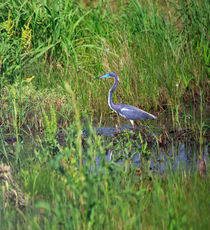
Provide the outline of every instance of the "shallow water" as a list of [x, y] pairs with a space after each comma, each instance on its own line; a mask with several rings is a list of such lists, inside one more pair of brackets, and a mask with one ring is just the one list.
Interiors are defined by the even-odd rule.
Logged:
[[[147, 146], [146, 150], [147, 151], [143, 150], [144, 145], [139, 138], [139, 132], [146, 128], [142, 126], [139, 130], [137, 126], [135, 132], [132, 131], [132, 125], [124, 125], [118, 128], [112, 127], [104, 127], [98, 128], [94, 127], [96, 134], [102, 136], [104, 147], [107, 153], [105, 157], [106, 161], [108, 162], [112, 161], [122, 166], [123, 167], [126, 163], [131, 162], [133, 167], [137, 168], [141, 168], [145, 167], [145, 161], [147, 166], [151, 171], [160, 173], [161, 174], [172, 168], [175, 171], [180, 170], [179, 169], [193, 172], [198, 170], [200, 161], [200, 146], [196, 143], [191, 142], [193, 141], [172, 140], [172, 142], [168, 142], [162, 146], [157, 144], [157, 139], [154, 138], [159, 132], [158, 128], [152, 133], [147, 132], [145, 135], [150, 138], [151, 142]], [[25, 152], [30, 152], [31, 155], [36, 144], [30, 137], [24, 136], [23, 141]], [[202, 157], [204, 158], [206, 165], [208, 165], [209, 157], [208, 147], [208, 143], [202, 146]], [[61, 145], [65, 144], [65, 133], [69, 132], [65, 130], [65, 131], [57, 132], [61, 134], [58, 138], [62, 142]], [[9, 138], [8, 147], [13, 148], [16, 138]], [[83, 129], [83, 137], [84, 139], [89, 135], [87, 131]], [[113, 143], [112, 147], [108, 149], [106, 147], [111, 143]], [[128, 146], [127, 134], [129, 134], [130, 141]], [[96, 162], [99, 166], [99, 157], [96, 157]], [[83, 149], [83, 153], [85, 156], [85, 146]], [[41, 136], [42, 134], [37, 135]]]
[[[149, 168], [153, 171], [157, 172], [162, 173], [166, 172], [169, 168], [173, 168], [174, 171], [180, 170], [189, 171], [193, 172], [198, 170], [200, 161], [200, 147], [197, 142], [196, 144], [189, 140], [189, 141], [174, 140], [170, 143], [167, 143], [162, 147], [157, 146], [156, 142], [151, 143], [149, 149], [150, 152], [148, 161], [149, 163]], [[123, 166], [128, 159], [130, 159], [133, 167], [140, 168], [144, 165], [142, 154], [142, 149], [141, 145], [140, 140], [136, 140], [139, 142], [139, 147], [133, 146], [135, 147], [130, 149], [130, 150], [122, 148], [121, 150], [115, 150], [115, 148], [109, 149], [106, 156], [106, 161], [114, 161]], [[127, 130], [128, 132], [132, 130], [132, 125], [124, 125], [118, 128], [112, 127], [107, 127], [95, 128], [97, 134], [105, 137], [107, 142], [113, 141], [113, 136], [119, 135], [118, 139], [120, 142], [120, 136], [119, 132]], [[205, 161], [206, 165], [208, 165], [209, 156], [208, 147], [208, 142], [202, 148], [202, 156]], [[147, 133], [147, 136], [151, 137], [155, 134]], [[137, 137], [138, 135], [138, 130], [139, 129], [135, 130]], [[99, 164], [99, 158], [97, 158], [97, 164]], [[85, 130], [82, 135], [86, 135]], [[158, 134], [158, 128], [157, 131]]]
[[[178, 142], [180, 143], [168, 144], [163, 150], [157, 153], [157, 149], [151, 149], [151, 154], [148, 161], [149, 161], [149, 166], [150, 170], [160, 173], [164, 173], [165, 172], [169, 169], [173, 168], [174, 171], [180, 170], [189, 171], [193, 172], [198, 170], [199, 165], [200, 161], [198, 152], [199, 150], [197, 146], [191, 145], [184, 143]], [[142, 156], [141, 149], [138, 150], [135, 154], [133, 149], [132, 151], [132, 155], [131, 159], [132, 165], [138, 168], [140, 168], [144, 166], [144, 164], [142, 160]], [[208, 152], [208, 146], [205, 146], [204, 151], [203, 157], [206, 163], [207, 166], [208, 164], [209, 157]], [[111, 161], [115, 152], [114, 154], [113, 150], [109, 150], [107, 155], [106, 158], [107, 161]], [[116, 161], [119, 164], [124, 165], [125, 161], [127, 161], [128, 157], [123, 153], [120, 154], [124, 154], [124, 157]]]

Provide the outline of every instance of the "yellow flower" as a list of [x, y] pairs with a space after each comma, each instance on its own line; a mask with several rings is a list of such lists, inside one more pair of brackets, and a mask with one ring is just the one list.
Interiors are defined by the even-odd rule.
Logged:
[[31, 19], [31, 17], [30, 17], [27, 24], [25, 25], [23, 25], [25, 26], [20, 29], [22, 29], [22, 33], [21, 37], [22, 45], [23, 49], [24, 49], [28, 48], [31, 42], [31, 28], [30, 30], [29, 26]]
[[29, 83], [30, 82], [36, 77], [34, 76], [33, 76], [30, 78], [25, 79], [25, 82]]
[[4, 28], [7, 32], [7, 39], [9, 40], [13, 34], [14, 32], [14, 28], [13, 30], [14, 26], [14, 22], [11, 18], [11, 11], [9, 10], [8, 20], [3, 23], [3, 26]]

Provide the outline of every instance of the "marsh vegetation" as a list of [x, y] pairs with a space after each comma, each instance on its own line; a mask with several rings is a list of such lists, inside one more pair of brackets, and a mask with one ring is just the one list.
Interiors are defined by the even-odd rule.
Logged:
[[[208, 0], [148, 1], [128, 0], [100, 1], [82, 1], [28, 0], [23, 2], [18, 0], [0, 1], [0, 163], [0, 229], [209, 229], [209, 187], [208, 152], [210, 136], [209, 127], [209, 20], [210, 5]], [[113, 101], [134, 105], [152, 113], [157, 116], [158, 120], [139, 123], [134, 133], [116, 114], [111, 112], [107, 104], [107, 95], [112, 82], [108, 81], [95, 82], [93, 79], [109, 72], [117, 72], [121, 82], [113, 96]], [[190, 167], [185, 167], [181, 164], [174, 166], [181, 151], [175, 148], [180, 145], [185, 147], [186, 159], [191, 161]], [[121, 134], [116, 134], [115, 125], [126, 127]], [[104, 134], [106, 127], [111, 125], [108, 136]]]

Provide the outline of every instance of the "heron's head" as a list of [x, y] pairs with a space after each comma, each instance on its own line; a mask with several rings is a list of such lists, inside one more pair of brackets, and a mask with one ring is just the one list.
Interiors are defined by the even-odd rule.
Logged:
[[95, 78], [94, 80], [98, 79], [107, 78], [113, 78], [118, 81], [119, 81], [119, 79], [116, 73], [112, 72], [109, 73], [100, 77]]

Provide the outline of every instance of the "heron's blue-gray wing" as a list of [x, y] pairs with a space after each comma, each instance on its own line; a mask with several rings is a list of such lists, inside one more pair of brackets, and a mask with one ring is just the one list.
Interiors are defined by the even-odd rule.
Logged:
[[122, 116], [130, 120], [140, 120], [151, 119], [155, 119], [157, 118], [153, 115], [145, 111], [133, 106], [124, 104], [117, 104], [118, 109], [117, 110], [118, 113]]

